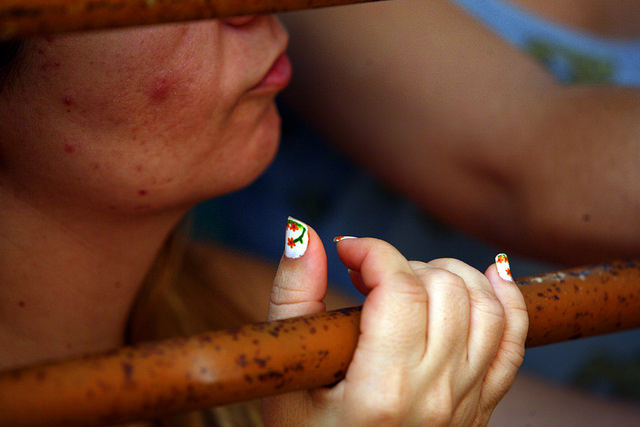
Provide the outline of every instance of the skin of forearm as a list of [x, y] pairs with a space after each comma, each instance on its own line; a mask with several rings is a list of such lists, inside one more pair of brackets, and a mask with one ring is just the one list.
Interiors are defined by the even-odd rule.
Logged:
[[561, 86], [529, 58], [504, 43], [446, 2], [404, 2], [353, 7], [285, 18], [292, 31], [292, 56], [298, 74], [285, 98], [343, 150], [442, 221], [512, 250], [566, 264], [605, 260], [609, 257], [630, 256], [639, 249], [637, 211], [639, 198], [634, 160], [638, 159], [635, 117], [640, 106], [634, 90]]
[[529, 233], [529, 240], [536, 242], [531, 253], [543, 253], [549, 258], [569, 263], [605, 261], [610, 258], [637, 256], [640, 245], [640, 171], [636, 166], [640, 156], [640, 90], [602, 87], [559, 86], [554, 90], [550, 101], [546, 103], [547, 117], [536, 123], [532, 135], [520, 135], [516, 146], [520, 147], [521, 157], [518, 169], [522, 171], [519, 181], [519, 216], [523, 222], [523, 229]]

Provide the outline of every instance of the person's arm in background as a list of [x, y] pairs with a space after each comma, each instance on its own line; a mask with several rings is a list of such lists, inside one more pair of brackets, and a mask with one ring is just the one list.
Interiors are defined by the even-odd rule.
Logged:
[[380, 177], [446, 223], [521, 253], [570, 264], [605, 261], [612, 257], [636, 255], [640, 249], [640, 130], [640, 90], [560, 85], [532, 59], [507, 44], [447, 1], [395, 1], [282, 15], [291, 32], [291, 53], [296, 73], [284, 100], [352, 157], [375, 171]]

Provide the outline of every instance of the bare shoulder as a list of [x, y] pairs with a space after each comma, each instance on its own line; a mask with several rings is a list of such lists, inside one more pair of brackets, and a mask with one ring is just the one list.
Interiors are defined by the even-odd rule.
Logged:
[[[250, 316], [250, 321], [262, 321], [266, 319], [271, 289], [277, 268], [277, 264], [264, 260], [257, 256], [226, 247], [210, 242], [194, 242], [189, 245], [187, 265], [184, 267], [199, 270], [199, 274], [203, 275], [202, 279], [210, 286], [215, 293], [237, 305], [239, 309]], [[325, 300], [328, 309], [334, 309], [354, 305], [354, 301], [334, 290], [330, 289]]]
[[247, 321], [260, 321], [266, 318], [271, 287], [277, 266], [252, 255], [209, 242], [194, 242], [189, 245], [184, 267], [189, 275], [200, 275], [199, 281], [211, 288], [211, 292], [219, 299], [225, 299], [248, 317]]

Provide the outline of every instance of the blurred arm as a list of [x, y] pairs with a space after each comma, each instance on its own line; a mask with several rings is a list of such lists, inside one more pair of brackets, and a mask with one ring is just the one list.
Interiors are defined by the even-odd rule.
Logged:
[[291, 30], [291, 52], [296, 72], [284, 99], [342, 149], [442, 221], [507, 248], [555, 261], [574, 264], [636, 254], [640, 247], [640, 169], [635, 166], [640, 158], [640, 90], [559, 85], [532, 59], [505, 43], [447, 1], [395, 1], [284, 15], [284, 20]]
[[495, 410], [489, 425], [498, 427], [524, 425], [534, 427], [549, 427], [572, 426], [595, 427], [608, 425], [613, 426], [626, 427], [637, 426], [640, 421], [640, 408], [633, 402], [618, 402], [606, 400], [574, 389], [560, 387], [556, 384], [541, 380], [526, 374], [520, 373], [509, 391]]

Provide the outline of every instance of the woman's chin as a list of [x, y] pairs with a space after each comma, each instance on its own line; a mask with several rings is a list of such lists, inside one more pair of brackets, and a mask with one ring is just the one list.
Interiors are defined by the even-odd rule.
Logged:
[[164, 163], [166, 167], [160, 180], [155, 174], [152, 181], [148, 176], [143, 182], [129, 182], [111, 186], [120, 190], [110, 195], [110, 210], [114, 212], [157, 213], [178, 208], [188, 208], [203, 201], [237, 191], [253, 183], [271, 164], [277, 152], [280, 138], [280, 117], [274, 104], [265, 110], [253, 130], [243, 135], [238, 133], [222, 147], [218, 146], [211, 150], [201, 151], [198, 155], [190, 154], [187, 158], [181, 157], [176, 161]]
[[205, 176], [200, 181], [206, 186], [210, 185], [204, 198], [209, 199], [243, 189], [256, 181], [270, 165], [275, 157], [278, 149], [281, 135], [280, 129], [281, 119], [274, 105], [265, 115], [260, 125], [252, 135], [243, 140], [238, 150], [225, 156], [225, 160], [213, 164], [209, 170], [205, 171], [205, 175], [209, 175], [209, 180]]
[[244, 179], [239, 181], [236, 190], [246, 187], [256, 180], [270, 165], [275, 157], [278, 149], [281, 136], [281, 118], [274, 103], [267, 111], [259, 129], [255, 132], [251, 141], [247, 143], [249, 147], [242, 170], [237, 172], [239, 176], [244, 175]]

